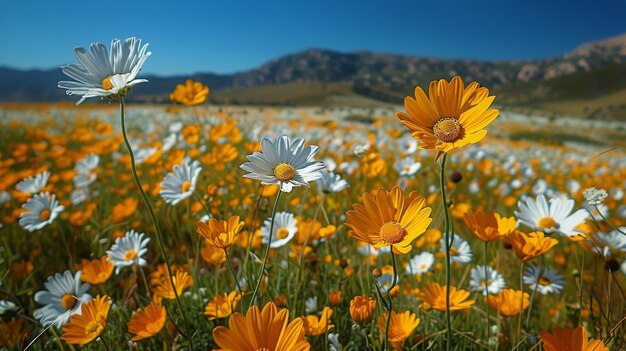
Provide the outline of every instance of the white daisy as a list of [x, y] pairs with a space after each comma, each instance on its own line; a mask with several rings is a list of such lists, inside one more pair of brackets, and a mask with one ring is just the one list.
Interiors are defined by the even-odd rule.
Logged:
[[35, 311], [33, 316], [40, 321], [42, 325], [47, 326], [54, 323], [58, 329], [67, 322], [72, 314], [80, 314], [82, 303], [88, 301], [92, 298], [87, 292], [90, 286], [88, 283], [81, 284], [81, 271], [72, 274], [68, 269], [63, 274], [59, 273], [49, 277], [44, 285], [46, 290], [39, 291], [34, 296], [34, 301], [45, 306]]
[[416, 275], [424, 274], [428, 272], [432, 266], [435, 260], [435, 256], [429, 252], [426, 251], [414, 256], [410, 261], [408, 266], [406, 268], [406, 273]]
[[328, 172], [324, 171], [321, 178], [315, 181], [319, 188], [325, 193], [334, 193], [342, 191], [348, 188], [349, 186], [348, 182], [339, 175], [333, 172]]
[[314, 181], [322, 177], [322, 170], [325, 167], [323, 162], [317, 161], [312, 161], [313, 156], [317, 153], [318, 147], [313, 145], [309, 146], [304, 146], [304, 140], [299, 138], [291, 139], [287, 136], [280, 136], [273, 141], [267, 138], [263, 138], [261, 142], [262, 153], [256, 152], [247, 156], [248, 161], [241, 165], [240, 168], [250, 173], [244, 175], [245, 178], [255, 179], [260, 180], [263, 185], [278, 184], [282, 192], [290, 192], [294, 187], [303, 186], [309, 187], [309, 182]]
[[124, 237], [117, 238], [115, 242], [107, 252], [108, 256], [107, 260], [113, 263], [116, 268], [115, 273], [119, 274], [122, 268], [136, 264], [140, 266], [147, 266], [147, 261], [142, 256], [148, 251], [147, 246], [150, 240], [144, 233], [138, 233], [131, 229], [130, 231], [126, 232]]
[[525, 284], [529, 285], [531, 290], [537, 289], [537, 292], [543, 295], [562, 292], [565, 282], [564, 278], [555, 270], [544, 267], [542, 271], [539, 266], [535, 264], [530, 265], [524, 274], [523, 280]]
[[47, 184], [48, 180], [50, 176], [50, 172], [46, 171], [40, 173], [35, 176], [28, 177], [20, 182], [16, 185], [16, 189], [22, 192], [30, 194], [34, 194], [38, 193], [43, 190], [43, 189]]
[[7, 300], [0, 300], [0, 317], [5, 318], [11, 318], [16, 315], [19, 311], [20, 309], [16, 304], [11, 301]]
[[88, 51], [81, 47], [74, 48], [74, 53], [79, 63], [66, 65], [61, 67], [63, 73], [73, 79], [73, 81], [59, 81], [58, 87], [66, 90], [66, 95], [79, 95], [83, 97], [77, 102], [77, 106], [87, 98], [94, 97], [108, 97], [113, 98], [128, 94], [132, 86], [148, 81], [144, 79], [135, 79], [145, 61], [152, 53], [147, 51], [148, 43], [142, 46], [141, 39], [133, 38], [126, 39], [123, 43], [118, 39], [114, 39], [111, 44], [111, 50], [109, 53], [104, 43], [92, 43]]
[[594, 187], [584, 189], [583, 196], [587, 202], [591, 205], [598, 205], [602, 203], [608, 196], [608, 193], [603, 189], [597, 189]]
[[335, 333], [328, 333], [329, 351], [342, 351], [342, 347], [339, 341], [339, 335]]
[[86, 201], [90, 198], [90, 193], [88, 188], [79, 187], [79, 188], [74, 189], [70, 194], [70, 200], [74, 206], [78, 205]]
[[[472, 252], [470, 247], [468, 243], [462, 238], [458, 235], [454, 233], [452, 244], [450, 248], [450, 254], [451, 262], [467, 263], [472, 261]], [[441, 251], [445, 253], [445, 237], [440, 238]]]
[[371, 147], [372, 146], [368, 143], [364, 143], [366, 144], [358, 144], [354, 146], [353, 150], [353, 154], [358, 157], [362, 157]]
[[498, 294], [505, 286], [505, 281], [502, 275], [493, 268], [489, 266], [480, 265], [472, 268], [471, 272], [470, 287], [471, 291], [475, 291], [480, 292], [483, 296], [487, 296], [487, 294]]
[[407, 176], [414, 175], [421, 167], [421, 163], [416, 161], [411, 157], [406, 157], [395, 162], [394, 167], [398, 173], [402, 176]]
[[307, 314], [311, 314], [317, 311], [318, 300], [316, 295], [312, 297], [310, 297], [305, 300], [305, 311]]
[[86, 157], [80, 160], [76, 163], [75, 168], [74, 168], [77, 173], [84, 174], [88, 174], [92, 172], [98, 166], [100, 158], [97, 154], [88, 154]]
[[[599, 233], [595, 235], [600, 250], [602, 251], [598, 252], [606, 257], [611, 256], [611, 251], [626, 252], [626, 235], [625, 235], [615, 230], [608, 233]], [[626, 232], [626, 227], [621, 227], [620, 229], [622, 232]]]
[[190, 158], [185, 158], [182, 165], [175, 165], [172, 173], [168, 173], [161, 184], [161, 189], [160, 194], [166, 203], [170, 203], [174, 205], [191, 196], [195, 190], [198, 178], [202, 169], [200, 162], [196, 161], [191, 162]]
[[572, 237], [583, 232], [575, 227], [583, 223], [588, 215], [587, 211], [581, 209], [571, 214], [574, 205], [574, 201], [570, 199], [553, 198], [548, 202], [544, 195], [538, 195], [535, 201], [531, 198], [526, 198], [518, 201], [518, 206], [519, 210], [515, 211], [515, 215], [518, 219], [518, 225], [523, 224], [534, 230], [544, 231], [546, 233], [558, 233], [562, 235]]
[[[278, 212], [275, 216], [275, 220], [272, 233], [272, 241], [270, 247], [271, 249], [279, 248], [287, 244], [294, 237], [297, 232], [297, 221], [292, 213], [284, 212]], [[262, 239], [264, 244], [268, 243], [269, 236], [272, 219], [270, 218], [265, 219], [261, 232]]]
[[29, 199], [26, 203], [21, 206], [26, 210], [20, 214], [19, 225], [26, 230], [33, 232], [42, 228], [53, 222], [57, 217], [65, 208], [64, 206], [60, 205], [56, 199], [56, 195], [47, 193], [36, 194], [36, 195]]

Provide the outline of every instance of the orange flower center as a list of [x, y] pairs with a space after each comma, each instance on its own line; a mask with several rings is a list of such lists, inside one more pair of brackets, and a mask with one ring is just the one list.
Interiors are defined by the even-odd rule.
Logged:
[[538, 280], [538, 284], [542, 285], [543, 286], [547, 286], [551, 284], [551, 281], [549, 279], [542, 276]]
[[538, 226], [545, 229], [553, 228], [557, 228], [558, 226], [558, 224], [552, 217], [548, 216], [540, 219], [538, 223]]
[[454, 247], [451, 247], [450, 250], [450, 255], [453, 256], [457, 255], [458, 254], [458, 250]]
[[77, 301], [75, 297], [71, 294], [65, 294], [61, 299], [61, 304], [65, 310], [71, 310], [75, 306]]
[[285, 163], [279, 163], [274, 169], [274, 174], [277, 179], [282, 182], [286, 182], [291, 180], [296, 175], [296, 171], [293, 165], [292, 165]]
[[51, 214], [51, 211], [48, 209], [44, 209], [40, 212], [40, 216], [39, 216], [41, 221], [46, 221], [50, 218]]
[[282, 227], [278, 229], [276, 235], [278, 239], [282, 239], [286, 238], [289, 234], [289, 230], [284, 227]]
[[396, 244], [402, 241], [407, 234], [405, 228], [401, 226], [398, 222], [394, 221], [390, 221], [382, 225], [380, 229], [380, 235], [383, 240], [388, 243], [392, 244]]
[[187, 192], [191, 188], [192, 184], [190, 181], [186, 181], [182, 184], [181, 189], [181, 190], [183, 193]]
[[438, 140], [445, 142], [455, 142], [461, 133], [461, 126], [457, 119], [452, 117], [445, 117], [438, 120], [433, 127], [433, 132]]
[[102, 89], [107, 90], [109, 90], [113, 88], [113, 83], [112, 85], [111, 78], [113, 76], [108, 76], [102, 80]]
[[135, 250], [131, 249], [125, 252], [124, 257], [125, 261], [129, 261], [133, 260], [137, 258], [137, 253]]
[[95, 333], [95, 334], [99, 335], [103, 329], [103, 327], [98, 323], [94, 321], [90, 321], [85, 328], [85, 334], [87, 334], [87, 335]]

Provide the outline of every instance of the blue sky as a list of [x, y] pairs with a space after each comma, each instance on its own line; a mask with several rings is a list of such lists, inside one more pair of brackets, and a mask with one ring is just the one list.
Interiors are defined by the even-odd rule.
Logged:
[[276, 57], [310, 48], [326, 48], [345, 52], [365, 50], [447, 58], [508, 59], [540, 58], [559, 55], [574, 48], [584, 42], [626, 33], [626, 0], [542, 1], [534, 0], [394, 1], [376, 0], [242, 1], [234, 0], [212, 1], [174, 1], [161, 3], [157, 1], [0, 0], [0, 65], [22, 68], [49, 68], [74, 61], [72, 47], [86, 46], [95, 41], [109, 43], [111, 39], [137, 36], [149, 43], [153, 54], [144, 67], [145, 72], [163, 75], [202, 72], [229, 73], [253, 68]]

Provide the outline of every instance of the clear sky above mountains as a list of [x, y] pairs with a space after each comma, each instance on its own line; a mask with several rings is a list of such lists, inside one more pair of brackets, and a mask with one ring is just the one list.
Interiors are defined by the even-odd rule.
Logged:
[[144, 67], [145, 72], [163, 75], [202, 72], [229, 73], [253, 68], [274, 58], [309, 48], [323, 48], [346, 52], [361, 50], [450, 58], [470, 58], [496, 60], [541, 58], [560, 55], [582, 43], [626, 33], [626, 0], [542, 1], [535, 0], [429, 1], [340, 0], [298, 1], [148, 1], [0, 0], [0, 65], [21, 68], [48, 68], [75, 61], [72, 51], [73, 46], [87, 46], [94, 41], [109, 43], [113, 38], [140, 37], [149, 43], [153, 54]]

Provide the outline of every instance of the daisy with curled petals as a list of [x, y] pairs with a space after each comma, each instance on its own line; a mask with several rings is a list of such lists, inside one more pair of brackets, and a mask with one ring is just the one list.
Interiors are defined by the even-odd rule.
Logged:
[[446, 153], [460, 148], [468, 144], [476, 143], [483, 139], [487, 133], [484, 128], [489, 124], [499, 115], [499, 111], [495, 109], [489, 109], [496, 96], [489, 96], [489, 90], [475, 82], [465, 86], [461, 78], [456, 76], [449, 83], [445, 80], [433, 81], [430, 85], [428, 98], [420, 86], [415, 87], [415, 98], [406, 96], [404, 103], [407, 113], [397, 112], [396, 116], [400, 119], [401, 123], [411, 131], [413, 138], [422, 142], [419, 148], [424, 149], [435, 149]]
[[69, 320], [71, 314], [79, 313], [82, 303], [91, 299], [91, 295], [87, 294], [90, 285], [81, 283], [81, 271], [74, 274], [68, 270], [62, 274], [58, 273], [49, 277], [44, 285], [46, 290], [37, 292], [34, 297], [34, 301], [45, 306], [35, 311], [33, 316], [41, 322], [45, 326], [52, 324], [59, 328]]
[[213, 337], [219, 348], [214, 351], [257, 351], [261, 350], [284, 351], [310, 351], [310, 345], [304, 337], [304, 331], [302, 319], [297, 318], [289, 322], [289, 309], [284, 309], [279, 312], [274, 302], [270, 302], [260, 311], [256, 305], [251, 307], [245, 316], [239, 313], [233, 314], [229, 320], [229, 327], [219, 326], [213, 329]]
[[569, 327], [565, 328], [555, 328], [550, 332], [544, 331], [540, 332], [541, 339], [543, 342], [544, 351], [561, 351], [565, 350], [596, 351], [609, 351], [602, 340], [598, 339], [589, 339], [587, 332], [584, 326], [580, 326], [577, 328], [573, 328]]
[[142, 256], [148, 251], [147, 246], [150, 240], [144, 233], [138, 233], [131, 229], [130, 231], [125, 233], [124, 237], [117, 238], [111, 249], [107, 251], [108, 257], [107, 259], [115, 265], [115, 273], [119, 274], [122, 268], [136, 264], [140, 266], [147, 266], [147, 261]]
[[406, 198], [400, 187], [396, 186], [389, 191], [381, 188], [373, 196], [369, 193], [363, 194], [363, 204], [354, 204], [353, 209], [346, 212], [346, 224], [351, 230], [350, 235], [357, 239], [368, 243], [375, 248], [391, 245], [394, 252], [404, 254], [410, 252], [414, 240], [425, 232], [432, 220], [430, 216], [431, 208], [426, 206], [425, 199], [416, 192], [412, 192]]
[[38, 193], [43, 190], [43, 189], [47, 184], [48, 180], [50, 176], [50, 172], [45, 171], [34, 176], [29, 177], [21, 181], [16, 185], [16, 189], [22, 192], [30, 194], [34, 194]]
[[200, 162], [196, 160], [192, 162], [189, 158], [184, 158], [182, 165], [175, 165], [173, 168], [173, 172], [168, 173], [161, 184], [161, 191], [159, 193], [166, 203], [176, 205], [183, 200], [191, 196], [195, 190], [198, 178], [202, 169]]
[[207, 243], [215, 247], [225, 249], [231, 246], [235, 241], [237, 236], [243, 227], [245, 222], [241, 221], [239, 216], [233, 216], [226, 220], [218, 220], [214, 218], [209, 218], [208, 223], [198, 222], [196, 229], [197, 233], [204, 238]]
[[549, 251], [553, 247], [558, 244], [558, 240], [545, 236], [543, 232], [532, 232], [527, 234], [516, 230], [506, 237], [506, 241], [511, 244], [518, 258], [523, 261], [527, 261], [539, 256]]
[[114, 39], [111, 43], [110, 53], [103, 43], [92, 43], [88, 51], [81, 47], [74, 48], [74, 53], [79, 63], [66, 65], [61, 67], [63, 73], [73, 79], [73, 81], [59, 81], [58, 87], [66, 90], [66, 95], [78, 95], [82, 96], [77, 105], [83, 102], [86, 98], [97, 97], [106, 97], [114, 99], [128, 94], [134, 85], [148, 81], [144, 79], [135, 79], [151, 52], [147, 52], [148, 44], [142, 45], [141, 40], [133, 37], [122, 42], [118, 39]]
[[110, 298], [106, 296], [99, 296], [81, 306], [81, 314], [73, 315], [68, 323], [62, 327], [63, 334], [60, 338], [68, 344], [73, 344], [84, 345], [96, 339], [104, 330], [106, 326], [108, 314], [110, 307]]
[[523, 224], [536, 231], [542, 231], [546, 233], [557, 233], [570, 238], [583, 235], [582, 230], [575, 228], [579, 225], [583, 223], [589, 214], [584, 210], [580, 209], [571, 214], [575, 204], [573, 200], [569, 199], [552, 198], [548, 203], [544, 195], [539, 195], [535, 200], [528, 198], [523, 199], [518, 202], [518, 206], [519, 210], [514, 212], [518, 219], [518, 224]]
[[[413, 313], [411, 311], [399, 312], [392, 311], [389, 323], [388, 340], [392, 345], [392, 350], [402, 350], [404, 342], [408, 339], [420, 323], [420, 319]], [[379, 316], [377, 320], [377, 325], [380, 331], [384, 331], [386, 327], [387, 311], [384, 314]]]
[[51, 195], [48, 193], [42, 193], [36, 195], [29, 199], [26, 203], [22, 205], [24, 212], [20, 213], [19, 220], [19, 225], [26, 230], [33, 232], [43, 228], [54, 221], [65, 208], [64, 206], [60, 205], [56, 199], [56, 195]]
[[496, 242], [512, 232], [516, 227], [516, 221], [514, 217], [502, 217], [496, 213], [485, 213], [481, 210], [474, 212], [470, 210], [464, 214], [464, 220], [473, 235], [479, 239], [486, 242]]
[[203, 313], [207, 316], [208, 320], [212, 320], [224, 318], [228, 317], [233, 314], [235, 309], [237, 305], [241, 299], [241, 295], [237, 291], [233, 291], [228, 294], [224, 293], [222, 296], [218, 294], [213, 296], [212, 300], [209, 301], [205, 307], [205, 312]]
[[[425, 285], [421, 294], [422, 299], [432, 308], [439, 311], [446, 311], [446, 286], [435, 282]], [[467, 291], [462, 289], [458, 289], [454, 286], [450, 286], [450, 311], [454, 311], [468, 309], [476, 302], [474, 300], [468, 299], [471, 294]]]
[[159, 303], [153, 302], [142, 310], [135, 312], [128, 323], [128, 330], [133, 336], [131, 340], [136, 341], [152, 337], [160, 332], [164, 325], [166, 320], [166, 309]]
[[276, 184], [280, 186], [280, 190], [284, 192], [290, 192], [294, 187], [303, 186], [310, 187], [309, 182], [322, 178], [322, 171], [325, 167], [324, 163], [319, 161], [313, 161], [312, 159], [318, 151], [318, 146], [304, 146], [304, 140], [298, 138], [292, 139], [287, 136], [280, 136], [273, 140], [264, 137], [261, 142], [262, 153], [256, 152], [247, 156], [248, 161], [241, 165], [240, 168], [250, 173], [244, 175], [245, 178], [255, 179], [260, 180], [263, 185], [269, 185]]

